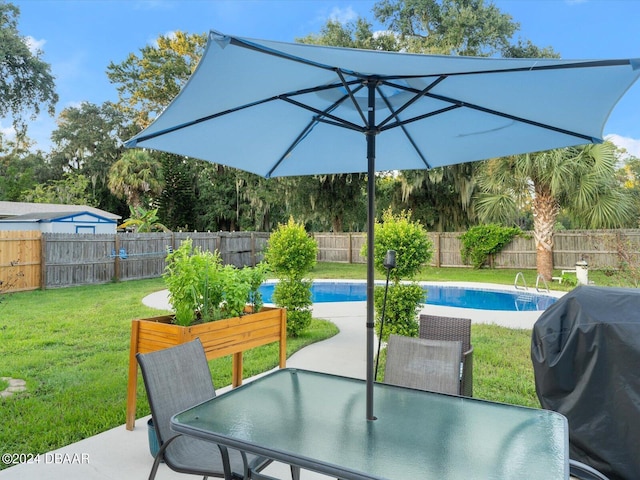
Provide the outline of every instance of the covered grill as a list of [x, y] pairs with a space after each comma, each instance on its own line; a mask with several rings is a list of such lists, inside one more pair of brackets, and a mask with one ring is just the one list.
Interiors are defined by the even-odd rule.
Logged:
[[640, 338], [640, 289], [581, 286], [566, 295], [545, 311], [533, 327], [531, 351], [537, 394], [543, 408], [563, 413], [568, 419], [570, 434], [570, 457], [591, 466], [613, 479], [640, 479]]

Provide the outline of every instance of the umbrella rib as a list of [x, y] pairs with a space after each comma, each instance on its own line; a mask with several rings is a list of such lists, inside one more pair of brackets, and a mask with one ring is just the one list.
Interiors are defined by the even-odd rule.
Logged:
[[[367, 119], [364, 114], [354, 95], [355, 92], [352, 92], [350, 85], [346, 81], [342, 72], [340, 69], [336, 69], [336, 72], [340, 79], [343, 85], [346, 90], [349, 97], [354, 105], [362, 120], [364, 125], [367, 125]], [[360, 88], [356, 89], [356, 92], [363, 87], [362, 82]]]
[[[592, 143], [601, 143], [601, 140], [597, 139], [592, 136], [572, 131], [551, 125], [539, 122], [518, 116], [484, 107], [474, 104], [431, 93], [426, 93], [425, 96], [446, 102], [460, 107], [464, 107], [515, 121], [556, 132], [586, 140]], [[420, 119], [417, 117], [403, 123], [408, 123]]]
[[[389, 121], [391, 118], [395, 118], [397, 122], [401, 122], [397, 115], [402, 112], [402, 111], [417, 100], [421, 95], [417, 95], [402, 106], [398, 111], [394, 111], [392, 106], [387, 97], [379, 87], [378, 89], [378, 93], [392, 114], [380, 124], [379, 127], [383, 126], [385, 122]], [[431, 169], [431, 166], [419, 148], [406, 128], [405, 125], [400, 123], [399, 125], [408, 140], [427, 169]], [[427, 89], [432, 88], [432, 84], [437, 82], [432, 83]]]
[[324, 111], [315, 108], [300, 102], [288, 97], [281, 97], [282, 100], [304, 109], [308, 110], [318, 115], [317, 121], [326, 121], [325, 118], [333, 120], [333, 124], [361, 132], [363, 131], [363, 128], [359, 125], [347, 121], [339, 117], [330, 114], [329, 111], [333, 110], [339, 104], [343, 102], [349, 95], [344, 95], [339, 101], [334, 104], [328, 109]]
[[[417, 101], [428, 92], [444, 80], [447, 76], [440, 76], [425, 88], [419, 91], [414, 89], [406, 88], [405, 89], [415, 93], [414, 97], [401, 106], [395, 113], [380, 90], [379, 91], [381, 97], [385, 98], [385, 102], [392, 113], [379, 124], [378, 127], [383, 127], [387, 123], [393, 119], [395, 119], [399, 122], [401, 122], [398, 117], [399, 114]], [[384, 85], [390, 86], [395, 88], [403, 86], [393, 83], [387, 82], [383, 82]]]
[[284, 160], [296, 147], [310, 132], [318, 121], [313, 120], [306, 126], [294, 141], [287, 149], [283, 155], [277, 160], [269, 170], [265, 176], [266, 178], [270, 178], [275, 170], [276, 170]]
[[[334, 116], [329, 113], [340, 105], [348, 97], [345, 95], [329, 107], [323, 111], [318, 110], [294, 100], [285, 95], [280, 99], [304, 109], [312, 111], [317, 114], [313, 119], [302, 131], [281, 157], [277, 160], [267, 174], [266, 178], [271, 177], [273, 173], [280, 165], [284, 160], [310, 132], [317, 123], [321, 122], [330, 124], [341, 127], [353, 129], [361, 132], [362, 128], [354, 124], [351, 124]], [[324, 117], [328, 117], [340, 120], [341, 121], [330, 121]], [[346, 82], [343, 82], [346, 86]]]

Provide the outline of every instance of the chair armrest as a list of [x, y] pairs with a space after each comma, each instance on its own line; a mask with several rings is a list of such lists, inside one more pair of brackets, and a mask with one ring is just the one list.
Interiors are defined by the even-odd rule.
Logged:
[[462, 373], [460, 394], [463, 396], [472, 397], [473, 395], [473, 345], [470, 349], [463, 353], [462, 364], [463, 362], [463, 369]]

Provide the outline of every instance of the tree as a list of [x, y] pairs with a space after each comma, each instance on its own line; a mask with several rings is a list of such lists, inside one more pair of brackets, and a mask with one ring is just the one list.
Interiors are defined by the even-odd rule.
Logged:
[[65, 174], [63, 179], [59, 180], [53, 180], [44, 184], [38, 184], [31, 190], [23, 191], [19, 201], [27, 202], [60, 204], [81, 205], [88, 205], [93, 206], [91, 200], [87, 194], [87, 188], [89, 181], [84, 175], [70, 172]]
[[45, 105], [49, 114], [54, 115], [58, 96], [55, 92], [54, 78], [49, 65], [41, 59], [42, 52], [38, 50], [33, 51], [29, 49], [28, 40], [20, 35], [17, 26], [20, 10], [14, 4], [2, 2], [0, 6], [0, 119], [11, 115], [14, 127], [19, 134], [26, 132], [26, 125], [23, 114], [27, 111], [31, 111], [31, 118], [35, 118], [40, 112], [41, 104]]
[[197, 197], [195, 189], [196, 180], [202, 172], [207, 167], [206, 162], [199, 162], [175, 155], [162, 152], [153, 153], [161, 162], [164, 185], [161, 193], [157, 200], [159, 208], [159, 215], [165, 225], [172, 230], [182, 229], [191, 230], [196, 227], [194, 218], [195, 212], [201, 202]]
[[615, 228], [628, 222], [635, 214], [633, 197], [618, 185], [615, 176], [616, 159], [614, 146], [608, 142], [601, 144], [562, 149], [495, 159], [485, 162], [478, 178], [480, 192], [476, 203], [477, 213], [482, 221], [509, 224], [519, 215], [519, 209], [530, 207], [533, 211], [537, 261], [537, 271], [547, 280], [551, 280], [553, 267], [553, 232], [559, 214], [563, 208], [584, 228]]
[[179, 92], [194, 70], [202, 55], [207, 39], [207, 34], [188, 34], [178, 31], [170, 35], [159, 35], [155, 45], [148, 45], [140, 49], [140, 56], [130, 53], [125, 61], [119, 64], [111, 62], [106, 70], [110, 82], [116, 84], [119, 97], [118, 107], [140, 128], [146, 127], [170, 102]]
[[624, 151], [618, 151], [619, 157], [623, 154], [626, 158], [624, 160], [624, 165], [618, 170], [617, 174], [618, 180], [623, 187], [634, 197], [636, 206], [636, 217], [625, 227], [632, 228], [637, 228], [640, 224], [640, 158], [630, 156]]
[[414, 218], [433, 231], [458, 231], [463, 230], [474, 224], [476, 219], [473, 201], [476, 190], [475, 172], [477, 167], [477, 162], [441, 167], [426, 171], [422, 170], [403, 171], [398, 177], [399, 182], [392, 200], [392, 207], [396, 210], [411, 210]]
[[519, 28], [519, 24], [514, 22], [511, 16], [503, 13], [492, 3], [485, 4], [484, 0], [382, 0], [374, 5], [374, 13], [377, 19], [397, 36], [397, 49], [415, 53], [488, 56], [498, 53], [509, 45], [509, 40]]
[[153, 198], [162, 192], [163, 185], [161, 173], [161, 164], [145, 151], [139, 150], [129, 150], [123, 154], [119, 160], [115, 162], [109, 171], [108, 182], [109, 189], [117, 196], [126, 199], [128, 205], [135, 208], [150, 203]]
[[51, 136], [54, 146], [50, 156], [50, 165], [60, 174], [71, 170], [82, 174], [89, 179], [88, 194], [92, 199], [92, 203], [105, 210], [123, 215], [127, 214], [126, 205], [112, 194], [107, 185], [110, 168], [122, 154], [123, 150], [122, 142], [132, 133], [127, 129], [125, 118], [112, 103], [106, 102], [100, 106], [84, 101], [79, 107], [70, 107], [63, 110], [59, 116], [57, 129], [53, 131]]
[[[117, 108], [140, 129], [145, 127], [170, 103], [187, 81], [202, 55], [207, 38], [207, 34], [189, 34], [179, 31], [169, 35], [160, 35], [155, 44], [143, 47], [138, 55], [131, 53], [124, 62], [118, 63], [111, 62], [107, 69], [107, 75], [112, 84], [116, 84], [119, 96]], [[166, 183], [159, 199], [159, 215], [169, 228], [193, 228], [200, 223], [196, 217], [195, 209], [199, 203], [197, 199], [198, 171], [192, 161], [186, 162], [184, 158], [178, 155], [154, 153], [162, 164]]]
[[47, 170], [47, 166], [39, 151], [36, 155], [28, 152], [28, 145], [24, 145], [19, 139], [14, 140], [4, 139], [0, 136], [0, 200], [13, 201], [18, 201], [24, 191], [33, 190], [38, 183], [47, 179], [43, 172]]
[[330, 230], [338, 233], [344, 231], [344, 226], [349, 230], [359, 229], [366, 221], [366, 198], [364, 194], [366, 187], [366, 174], [336, 174], [328, 175], [309, 176], [297, 178], [291, 196], [291, 210], [298, 216], [321, 230]]

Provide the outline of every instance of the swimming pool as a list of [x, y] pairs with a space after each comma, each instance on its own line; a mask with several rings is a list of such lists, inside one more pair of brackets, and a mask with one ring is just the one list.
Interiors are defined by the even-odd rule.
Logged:
[[[511, 311], [543, 311], [558, 299], [549, 295], [520, 291], [506, 291], [456, 286], [430, 285], [422, 285], [427, 292], [427, 305], [433, 305], [486, 310]], [[366, 301], [366, 282], [314, 282], [312, 286], [312, 299], [313, 303], [336, 302]], [[265, 303], [270, 303], [275, 283], [265, 283], [260, 287]]]

